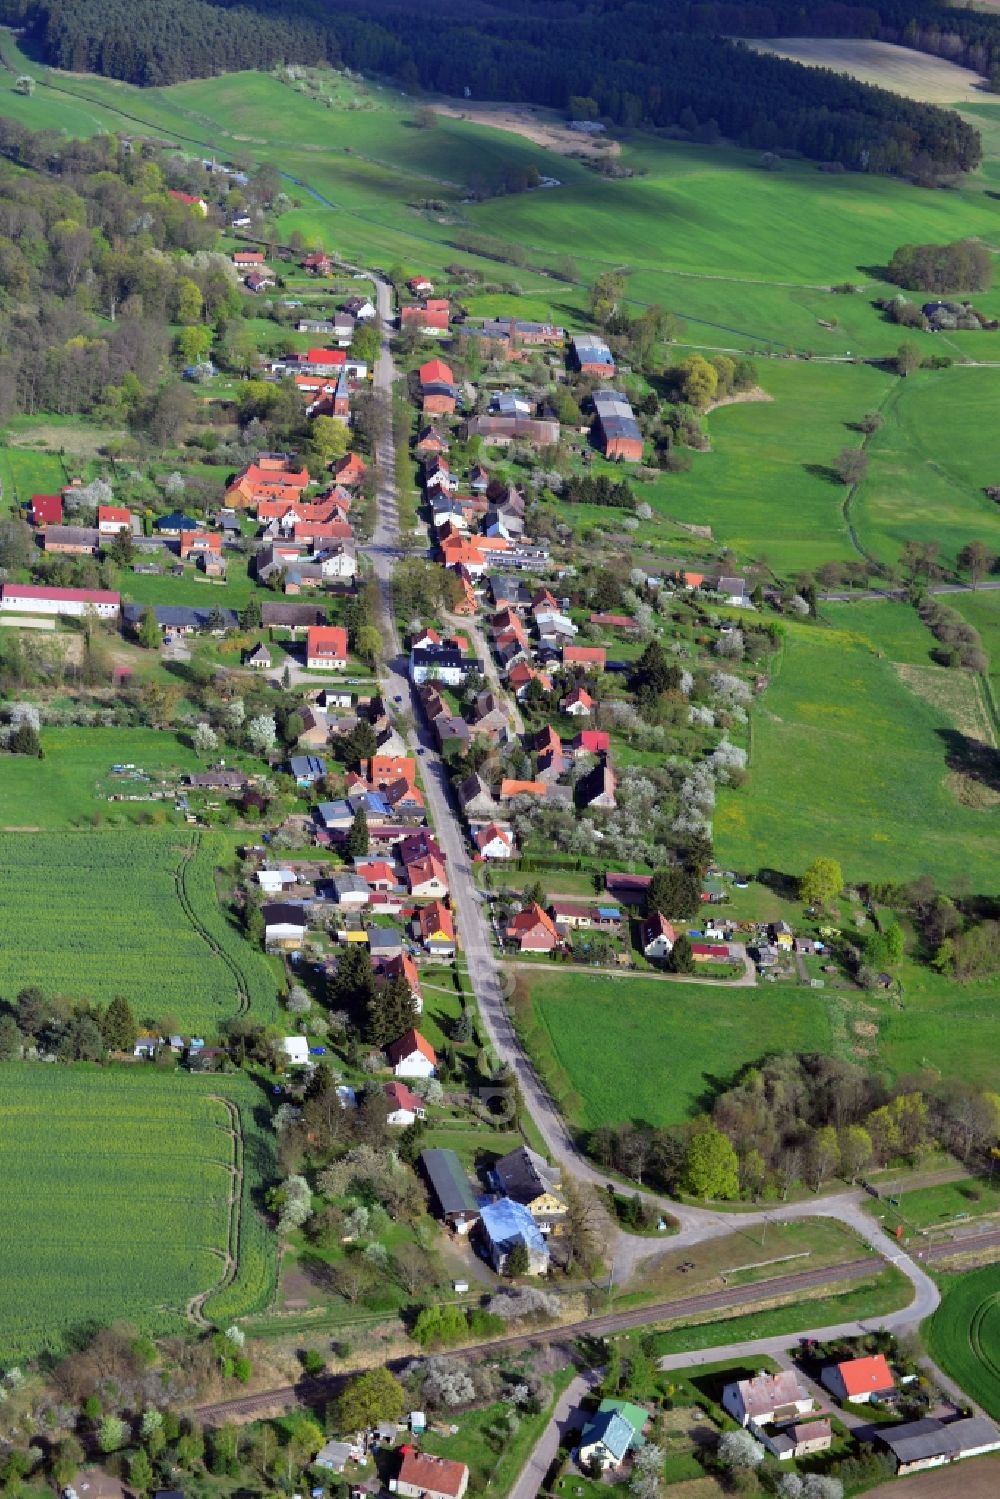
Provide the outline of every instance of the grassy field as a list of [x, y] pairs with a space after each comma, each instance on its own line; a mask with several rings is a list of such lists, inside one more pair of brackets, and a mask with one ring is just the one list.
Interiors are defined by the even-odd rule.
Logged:
[[[257, 1091], [246, 1077], [204, 1079], [160, 1073], [148, 1068], [44, 1067], [13, 1063], [3, 1065], [4, 1128], [0, 1133], [0, 1171], [7, 1186], [0, 1236], [0, 1273], [6, 1291], [0, 1311], [0, 1342], [8, 1359], [63, 1349], [69, 1341], [113, 1320], [129, 1320], [152, 1332], [182, 1329], [189, 1299], [212, 1288], [224, 1277], [226, 1245], [245, 1241], [246, 1257], [232, 1289], [220, 1293], [220, 1307], [251, 1309], [265, 1298], [273, 1275], [273, 1258], [262, 1229], [255, 1231], [250, 1195], [261, 1184], [267, 1149], [254, 1121]], [[229, 1210], [233, 1166], [244, 1171], [244, 1209]], [[231, 1115], [221, 1095], [235, 1100], [237, 1127], [234, 1139]]]
[[[44, 760], [21, 757], [6, 757], [0, 777], [0, 829], [46, 829], [79, 826], [96, 818], [123, 824], [172, 814], [172, 795], [161, 802], [107, 802], [108, 795], [140, 793], [174, 786], [181, 775], [206, 769], [204, 757], [199, 757], [184, 739], [172, 732], [141, 728], [85, 728], [75, 727], [45, 727], [42, 732]], [[132, 764], [147, 773], [150, 782], [134, 784], [110, 776], [112, 764]], [[250, 756], [227, 757], [227, 763], [260, 767]]]
[[930, 1355], [976, 1401], [992, 1416], [1000, 1416], [1000, 1266], [993, 1265], [967, 1273], [942, 1279], [943, 1299], [938, 1309], [922, 1329]]
[[220, 1021], [248, 1007], [266, 1021], [275, 1013], [275, 986], [268, 964], [225, 920], [216, 898], [211, 870], [224, 856], [224, 841], [220, 836], [162, 831], [0, 834], [0, 927], [4, 931], [5, 973], [8, 992], [35, 983], [47, 993], [107, 1003], [117, 994], [125, 994], [140, 1020], [172, 1021], [169, 1029], [214, 1035]]
[[973, 536], [986, 542], [994, 553], [1000, 551], [1000, 508], [984, 495], [984, 487], [997, 481], [989, 445], [982, 443], [982, 435], [989, 427], [997, 400], [997, 371], [988, 369], [957, 368], [947, 372], [921, 372], [893, 385], [893, 394], [885, 408], [885, 425], [869, 444], [871, 468], [852, 503], [852, 516], [863, 547], [881, 561], [896, 563], [907, 539], [938, 542], [943, 564], [953, 567], [959, 550]]
[[57, 454], [9, 447], [5, 443], [0, 449], [0, 480], [4, 502], [25, 505], [35, 493], [58, 493], [67, 482], [69, 476], [62, 461]]
[[894, 1233], [897, 1222], [916, 1230], [950, 1226], [956, 1220], [980, 1218], [1000, 1213], [1000, 1180], [992, 1182], [985, 1178], [969, 1178], [957, 1181], [894, 1194], [897, 1207], [871, 1198], [864, 1203], [867, 1212], [887, 1225], [887, 1232]]
[[583, 1129], [630, 1119], [662, 1126], [691, 1117], [720, 1083], [724, 1085], [750, 1058], [771, 1052], [829, 1050], [830, 1030], [823, 998], [805, 989], [719, 989], [707, 984], [670, 984], [653, 980], [608, 978], [544, 968], [530, 978], [530, 1005], [522, 983], [515, 1003], [517, 1022], [546, 1081], [572, 1122]]
[[928, 657], [933, 641], [912, 610], [903, 604], [877, 603], [826, 606], [827, 627], [789, 624], [781, 663], [764, 698], [754, 710], [750, 779], [746, 788], [721, 796], [714, 826], [719, 859], [732, 867], [800, 873], [819, 853], [839, 858], [848, 879], [882, 878], [905, 879], [928, 873], [948, 884], [967, 878], [977, 890], [993, 889], [1000, 810], [976, 810], [959, 802], [963, 790], [949, 761], [960, 751], [960, 736], [982, 720], [984, 709], [975, 676], [935, 667]]
[[712, 526], [713, 537], [744, 556], [768, 561], [780, 574], [854, 556], [843, 511], [847, 492], [831, 468], [840, 449], [861, 441], [853, 426], [868, 411], [879, 407], [893, 387], [892, 378], [872, 368], [813, 364], [769, 363], [761, 366], [761, 383], [773, 401], [724, 406], [707, 419], [714, 450], [708, 455], [697, 455], [688, 474], [661, 477], [641, 494], [659, 513], [689, 523]]
[[861, 1319], [871, 1321], [908, 1305], [913, 1298], [911, 1284], [901, 1272], [889, 1267], [847, 1290], [811, 1296], [809, 1292], [801, 1293], [795, 1304], [721, 1319], [714, 1312], [713, 1321], [674, 1328], [654, 1334], [654, 1356], [681, 1353], [773, 1336], [788, 1335], [791, 1340], [797, 1333]]

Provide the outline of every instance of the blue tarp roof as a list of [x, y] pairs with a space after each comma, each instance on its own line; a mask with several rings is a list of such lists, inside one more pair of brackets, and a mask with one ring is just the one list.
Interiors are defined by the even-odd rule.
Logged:
[[501, 1198], [481, 1208], [481, 1223], [492, 1244], [503, 1251], [519, 1242], [524, 1244], [529, 1250], [546, 1251], [544, 1238], [536, 1222], [527, 1208], [509, 1198]]

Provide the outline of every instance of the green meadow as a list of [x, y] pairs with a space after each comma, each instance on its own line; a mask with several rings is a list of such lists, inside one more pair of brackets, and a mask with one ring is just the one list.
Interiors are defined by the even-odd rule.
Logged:
[[730, 867], [798, 874], [819, 854], [839, 858], [848, 879], [909, 879], [926, 872], [950, 886], [962, 878], [984, 893], [995, 886], [1000, 809], [975, 810], [958, 799], [961, 789], [947, 760], [956, 737], [984, 711], [976, 676], [934, 666], [929, 655], [933, 640], [908, 605], [881, 603], [826, 606], [824, 625], [787, 624], [785, 644], [767, 692], [754, 708], [749, 778], [744, 788], [721, 795], [714, 824], [718, 857]]
[[522, 984], [515, 1000], [516, 1022], [548, 1087], [573, 1124], [585, 1130], [630, 1119], [663, 1126], [697, 1114], [717, 1085], [725, 1085], [751, 1058], [778, 1051], [801, 1052], [830, 1050], [830, 1026], [823, 997], [805, 988], [721, 988], [717, 985], [601, 976], [540, 966], [537, 973], [517, 975]]
[[938, 542], [943, 564], [954, 567], [957, 555], [972, 536], [985, 541], [994, 553], [1000, 552], [1000, 508], [983, 493], [986, 486], [997, 483], [997, 467], [992, 445], [983, 439], [995, 424], [998, 392], [997, 370], [976, 368], [956, 368], [944, 373], [923, 371], [893, 384], [892, 395], [884, 407], [885, 425], [870, 441], [871, 470], [852, 501], [852, 516], [864, 548], [883, 562], [896, 563], [907, 539]]

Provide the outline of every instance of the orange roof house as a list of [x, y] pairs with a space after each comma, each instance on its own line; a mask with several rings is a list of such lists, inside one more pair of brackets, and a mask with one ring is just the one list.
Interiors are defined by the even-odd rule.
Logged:
[[415, 920], [416, 928], [421, 941], [425, 944], [432, 941], [454, 942], [455, 932], [452, 914], [449, 908], [440, 900], [434, 900], [418, 911]]
[[895, 1389], [895, 1379], [884, 1355], [879, 1354], [845, 1361], [825, 1368], [821, 1376], [822, 1382], [840, 1400], [855, 1403], [866, 1403], [875, 1398], [889, 1394]]
[[546, 782], [535, 780], [521, 780], [506, 778], [501, 781], [500, 800], [509, 800], [519, 796], [531, 796], [543, 798], [547, 795], [548, 788]]
[[364, 760], [360, 762], [361, 773], [374, 789], [382, 790], [401, 778], [409, 785], [413, 785], [416, 777], [416, 762], [412, 757], [402, 756], [376, 755], [370, 760]]
[[421, 386], [438, 383], [454, 384], [454, 376], [450, 367], [442, 359], [434, 358], [421, 365], [418, 372]]
[[562, 656], [563, 665], [570, 666], [574, 665], [601, 671], [605, 670], [606, 660], [606, 651], [604, 647], [592, 647], [571, 645], [563, 647]]
[[338, 626], [314, 626], [307, 629], [306, 662], [308, 668], [346, 668], [348, 651], [348, 637], [346, 628]]
[[366, 466], [363, 459], [357, 453], [350, 453], [338, 461], [333, 470], [338, 484], [348, 488], [356, 487], [363, 479], [366, 472]]
[[208, 554], [221, 555], [222, 549], [222, 534], [202, 531], [182, 533], [180, 539], [180, 555], [183, 560], [191, 554], [202, 555]]
[[248, 465], [226, 490], [224, 503], [235, 508], [250, 508], [265, 499], [297, 499], [310, 482], [310, 476], [307, 469], [296, 470], [291, 468], [282, 459], [277, 467], [273, 459], [267, 463], [260, 461]]
[[559, 942], [558, 932], [552, 920], [539, 904], [532, 902], [528, 907], [517, 914], [512, 920], [505, 933], [507, 940], [516, 943], [521, 951], [551, 951]]

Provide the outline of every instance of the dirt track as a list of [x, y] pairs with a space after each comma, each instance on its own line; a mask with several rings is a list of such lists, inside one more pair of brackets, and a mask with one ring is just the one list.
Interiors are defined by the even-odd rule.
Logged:
[[619, 143], [600, 137], [595, 139], [584, 133], [570, 130], [563, 118], [553, 111], [538, 106], [503, 103], [484, 103], [462, 100], [449, 101], [434, 99], [431, 107], [444, 116], [463, 119], [520, 135], [543, 147], [559, 154], [601, 158], [617, 155], [620, 150]]
[[748, 40], [748, 45], [761, 52], [767, 52], [811, 66], [826, 67], [912, 99], [930, 103], [988, 103], [995, 98], [1000, 105], [1000, 97], [990, 94], [977, 74], [948, 61], [906, 48], [876, 41], [811, 38], [776, 38]]

